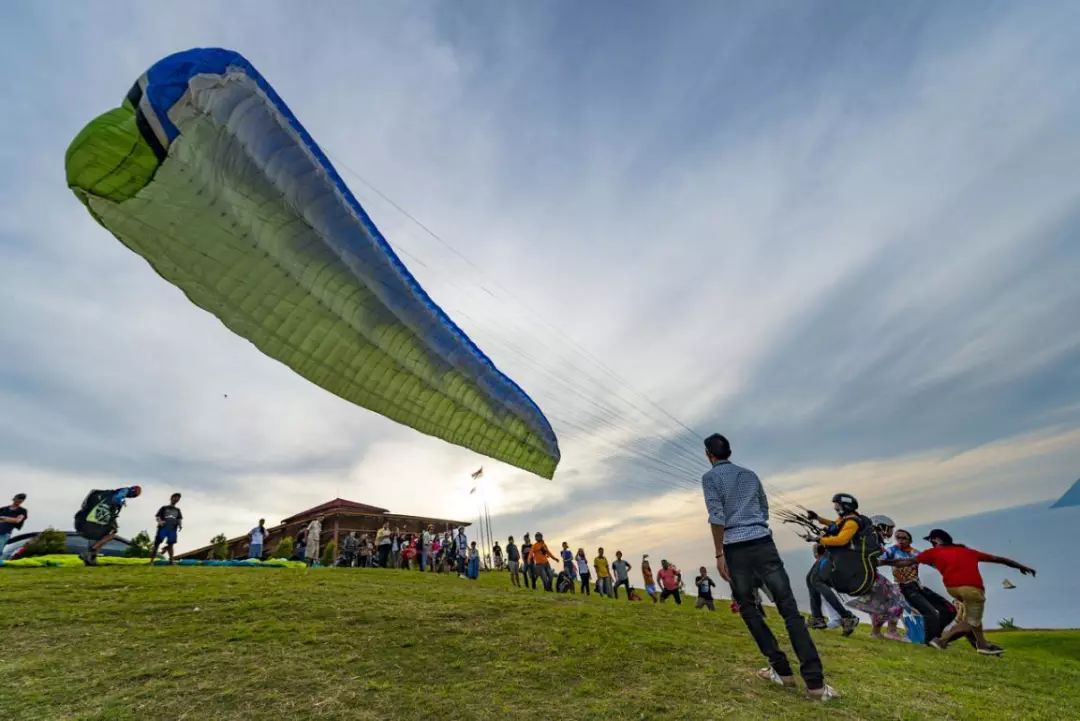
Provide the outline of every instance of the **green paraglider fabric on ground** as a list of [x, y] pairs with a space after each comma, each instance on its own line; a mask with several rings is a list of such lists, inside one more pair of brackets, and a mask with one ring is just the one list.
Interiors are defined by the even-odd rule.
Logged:
[[[4, 561], [0, 561], [0, 567], [19, 568], [78, 567], [84, 565], [79, 556], [71, 554], [55, 554]], [[175, 564], [179, 566], [211, 566], [267, 568], [307, 568], [303, 562], [280, 559], [273, 559], [269, 561], [245, 560], [211, 561], [183, 560]], [[148, 558], [98, 557], [97, 566], [119, 566], [148, 565]], [[153, 565], [168, 565], [167, 561], [158, 558]]]

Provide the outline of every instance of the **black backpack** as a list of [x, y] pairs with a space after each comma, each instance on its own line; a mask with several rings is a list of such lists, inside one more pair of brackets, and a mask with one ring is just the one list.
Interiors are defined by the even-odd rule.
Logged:
[[840, 547], [828, 547], [827, 561], [819, 574], [822, 580], [836, 591], [852, 596], [860, 596], [869, 592], [873, 586], [876, 575], [877, 560], [883, 552], [880, 536], [876, 532], [870, 519], [858, 514], [855, 518], [859, 526], [857, 532], [847, 545]]
[[84, 500], [80, 508], [74, 516], [75, 530], [84, 537], [90, 540], [99, 540], [111, 532], [119, 509], [112, 502], [113, 490], [92, 490]]

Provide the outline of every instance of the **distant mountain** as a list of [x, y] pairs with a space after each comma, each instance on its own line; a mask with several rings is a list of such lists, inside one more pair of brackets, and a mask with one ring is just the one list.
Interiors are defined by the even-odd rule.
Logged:
[[1080, 506], [1080, 480], [1077, 480], [1068, 491], [1051, 506], [1051, 508], [1056, 508], [1072, 506]]

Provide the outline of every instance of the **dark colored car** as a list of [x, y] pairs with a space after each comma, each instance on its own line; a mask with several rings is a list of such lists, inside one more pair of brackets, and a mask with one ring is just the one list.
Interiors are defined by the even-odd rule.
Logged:
[[[11, 537], [7, 544], [0, 551], [0, 560], [15, 560], [21, 557], [25, 551], [25, 546], [36, 537], [38, 533], [26, 533]], [[131, 545], [128, 540], [118, 536], [109, 542], [100, 550], [99, 555], [103, 556], [124, 557]], [[87, 550], [90, 543], [87, 539], [74, 532], [66, 532], [65, 554], [80, 554]]]

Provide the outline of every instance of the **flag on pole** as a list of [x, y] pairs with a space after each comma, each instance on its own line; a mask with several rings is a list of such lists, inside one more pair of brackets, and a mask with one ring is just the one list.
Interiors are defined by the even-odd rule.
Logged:
[[479, 469], [471, 474], [471, 479], [477, 480], [483, 476], [483, 465]]

